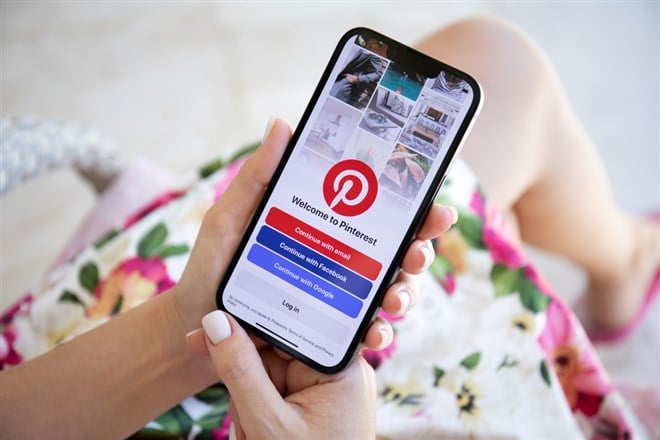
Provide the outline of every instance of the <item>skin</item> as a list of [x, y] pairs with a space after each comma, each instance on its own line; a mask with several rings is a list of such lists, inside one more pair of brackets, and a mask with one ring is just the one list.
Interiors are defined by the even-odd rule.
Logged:
[[[276, 120], [262, 146], [245, 164], [225, 194], [206, 214], [186, 268], [179, 283], [169, 291], [50, 351], [44, 355], [0, 373], [0, 401], [11, 402], [0, 414], [0, 438], [27, 438], [50, 437], [55, 433], [61, 438], [125, 438], [185, 398], [217, 382], [219, 375], [211, 356], [202, 356], [192, 348], [186, 335], [199, 327], [203, 316], [215, 309], [216, 288], [291, 136], [291, 128], [286, 122]], [[417, 237], [406, 253], [401, 274], [388, 290], [383, 307], [388, 313], [402, 314], [416, 302], [417, 292], [412, 274], [424, 271], [434, 255], [429, 240], [447, 230], [455, 219], [455, 210], [435, 205], [429, 213]], [[323, 382], [324, 389], [336, 387], [344, 405], [330, 414], [328, 420], [339, 425], [344, 418], [358, 410], [349, 403], [375, 399], [372, 374], [361, 359], [336, 377], [319, 378], [318, 374], [307, 368], [301, 374], [311, 379], [300, 386]], [[376, 350], [392, 341], [392, 329], [386, 321], [376, 320], [370, 327], [364, 341], [365, 346]], [[223, 364], [228, 371], [240, 372], [244, 362], [233, 357], [232, 362]], [[272, 351], [266, 350], [263, 357], [291, 363]], [[360, 413], [369, 420], [374, 420], [373, 406], [366, 405], [367, 413]], [[277, 363], [273, 361], [271, 371], [289, 371]], [[318, 409], [312, 401], [306, 407], [311, 411]], [[258, 346], [263, 351], [266, 347], [261, 341]], [[402, 303], [401, 295], [409, 298]]]
[[347, 368], [336, 375], [324, 375], [313, 370], [301, 363], [281, 356], [270, 349], [257, 350], [246, 333], [228, 314], [232, 335], [215, 345], [205, 337], [206, 346], [218, 374], [231, 393], [230, 413], [238, 439], [251, 438], [375, 438], [375, 404], [376, 384], [373, 370], [361, 356]]
[[660, 268], [660, 228], [657, 223], [632, 218], [615, 203], [605, 169], [594, 144], [572, 109], [556, 72], [544, 53], [525, 33], [503, 20], [482, 17], [459, 21], [429, 36], [416, 46], [419, 50], [473, 75], [484, 89], [484, 107], [461, 153], [476, 173], [490, 200], [508, 219], [513, 229], [517, 229], [523, 241], [543, 250], [562, 255], [584, 269], [589, 281], [586, 297], [584, 322], [589, 328], [615, 329], [628, 323], [638, 310], [652, 279]]

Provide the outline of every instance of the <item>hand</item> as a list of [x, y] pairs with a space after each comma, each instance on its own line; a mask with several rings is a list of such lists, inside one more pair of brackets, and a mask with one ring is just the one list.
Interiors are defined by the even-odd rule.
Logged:
[[335, 375], [324, 375], [313, 370], [299, 362], [283, 359], [271, 350], [258, 351], [250, 338], [231, 316], [220, 311], [214, 311], [201, 320], [206, 334], [205, 342], [218, 376], [228, 388], [231, 396], [230, 414], [238, 438], [375, 438], [375, 411], [376, 389], [374, 372], [361, 356], [343, 371]]
[[359, 78], [359, 76], [358, 75], [346, 74], [344, 76], [351, 84], [355, 84], [358, 82]]
[[[174, 292], [176, 306], [184, 328], [188, 331], [197, 328], [202, 317], [216, 308], [216, 290], [245, 230], [247, 224], [254, 212], [291, 136], [291, 126], [280, 120], [275, 120], [262, 145], [243, 166], [232, 183], [217, 203], [209, 209], [203, 221], [188, 263]], [[430, 240], [444, 232], [457, 220], [456, 210], [450, 207], [434, 205], [404, 257], [400, 274], [386, 292], [382, 305], [384, 311], [394, 316], [403, 314], [417, 302], [417, 291], [412, 274], [420, 273], [432, 263], [434, 252]], [[363, 341], [368, 348], [377, 349], [386, 347], [393, 339], [392, 327], [384, 320], [379, 318], [372, 323]], [[197, 345], [204, 346], [203, 339], [197, 339]], [[193, 338], [191, 345], [196, 345]]]

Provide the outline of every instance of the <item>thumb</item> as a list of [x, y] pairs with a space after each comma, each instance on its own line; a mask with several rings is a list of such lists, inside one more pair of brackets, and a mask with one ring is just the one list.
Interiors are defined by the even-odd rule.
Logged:
[[274, 418], [277, 414], [287, 410], [286, 404], [271, 381], [265, 369], [261, 358], [254, 344], [247, 334], [232, 317], [219, 310], [215, 310], [205, 316], [202, 320], [202, 325], [207, 336], [206, 343], [214, 366], [219, 377], [228, 388], [243, 426], [258, 426], [269, 420], [276, 420], [280, 417]]

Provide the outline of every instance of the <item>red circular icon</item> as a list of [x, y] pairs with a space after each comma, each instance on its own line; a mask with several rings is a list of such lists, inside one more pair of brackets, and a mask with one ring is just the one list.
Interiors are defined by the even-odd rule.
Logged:
[[345, 216], [355, 216], [361, 214], [371, 207], [375, 200], [378, 192], [378, 184], [376, 176], [372, 169], [364, 162], [353, 159], [347, 159], [339, 162], [332, 166], [324, 178], [323, 191], [324, 198], [329, 207], [338, 214]]

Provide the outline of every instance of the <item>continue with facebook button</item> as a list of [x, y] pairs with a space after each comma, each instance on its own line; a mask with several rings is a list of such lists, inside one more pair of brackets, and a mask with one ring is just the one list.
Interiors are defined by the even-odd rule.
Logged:
[[340, 265], [326, 258], [307, 247], [295, 241], [267, 226], [263, 226], [260, 231], [257, 237], [257, 241], [270, 250], [297, 264], [335, 285], [362, 299], [366, 299], [372, 287], [372, 283]]
[[248, 254], [248, 260], [272, 274], [303, 291], [331, 306], [352, 318], [356, 318], [362, 308], [362, 302], [352, 296], [314, 275], [302, 268], [275, 254], [258, 244], [254, 244]]

